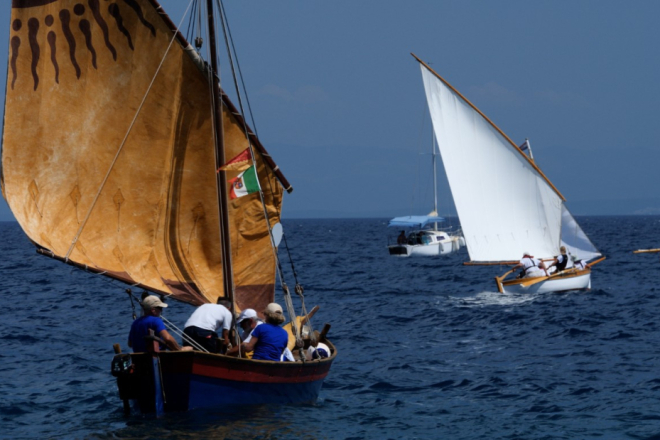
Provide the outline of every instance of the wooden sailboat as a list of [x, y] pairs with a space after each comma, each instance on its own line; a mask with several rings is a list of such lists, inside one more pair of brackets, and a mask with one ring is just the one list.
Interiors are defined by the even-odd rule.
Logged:
[[[459, 233], [452, 233], [438, 228], [438, 224], [444, 222], [444, 218], [438, 216], [437, 173], [435, 138], [432, 144], [433, 188], [434, 200], [433, 211], [425, 216], [410, 216], [396, 217], [389, 221], [388, 226], [399, 228], [413, 228], [406, 237], [406, 241], [402, 241], [403, 235], [396, 244], [388, 245], [389, 255], [400, 257], [417, 256], [430, 256], [445, 255], [456, 251], [466, 244]], [[402, 234], [406, 234], [404, 229]]]
[[[209, 62], [205, 62], [179, 31], [156, 0], [134, 0], [119, 2], [64, 0], [12, 0], [10, 57], [6, 90], [2, 158], [2, 193], [18, 222], [41, 255], [186, 303], [198, 305], [224, 297], [230, 299], [235, 313], [248, 307], [260, 311], [274, 299], [276, 278], [279, 268], [274, 230], [278, 230], [283, 192], [292, 188], [243, 117], [220, 87], [215, 46], [213, 1], [196, 2], [198, 12], [208, 19]], [[314, 402], [336, 354], [334, 346], [322, 336], [333, 352], [329, 358], [311, 362], [266, 362], [195, 351], [132, 354], [118, 383], [125, 405], [134, 398], [143, 412], [181, 410], [221, 404]], [[221, 164], [247, 150], [260, 187], [255, 193], [231, 199], [227, 181], [238, 176], [238, 171], [221, 171]], [[289, 313], [294, 340], [300, 346], [303, 333], [287, 288], [283, 283], [284, 302]], [[296, 280], [296, 291], [302, 300], [303, 289]], [[301, 299], [302, 316], [308, 315]]]
[[[601, 255], [582, 230], [564, 204], [565, 199], [530, 157], [487, 117], [445, 80], [413, 53], [414, 58], [420, 63], [425, 91], [439, 148], [459, 217], [471, 264], [516, 264], [526, 251], [545, 261], [557, 256], [562, 245], [568, 249], [569, 255], [579, 256], [582, 260], [589, 261]], [[579, 270], [563, 271], [555, 276], [518, 279], [507, 279], [511, 271], [496, 279], [498, 290], [502, 292], [550, 292], [589, 289], [591, 285], [591, 268]]]

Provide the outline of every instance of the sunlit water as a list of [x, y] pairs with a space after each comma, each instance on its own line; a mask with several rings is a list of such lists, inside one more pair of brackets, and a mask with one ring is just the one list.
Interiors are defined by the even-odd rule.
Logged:
[[[595, 266], [591, 292], [536, 295], [502, 295], [496, 292], [494, 277], [505, 270], [498, 267], [465, 267], [465, 251], [443, 257], [410, 259], [388, 257], [386, 248], [388, 231], [385, 220], [290, 220], [283, 222], [297, 272], [305, 290], [307, 307], [320, 306], [314, 325], [332, 324], [329, 336], [340, 351], [316, 405], [222, 409], [167, 415], [163, 418], [124, 416], [113, 377], [109, 373], [113, 342], [124, 346], [133, 311], [124, 286], [37, 255], [15, 222], [0, 224], [1, 271], [3, 291], [0, 315], [0, 438], [78, 438], [385, 439], [416, 438], [470, 439], [660, 439], [660, 323], [660, 255], [631, 253], [634, 249], [660, 246], [660, 217], [582, 217], [577, 219], [607, 260]], [[193, 308], [172, 301], [165, 316], [181, 326]], [[283, 258], [290, 286], [289, 259]]]

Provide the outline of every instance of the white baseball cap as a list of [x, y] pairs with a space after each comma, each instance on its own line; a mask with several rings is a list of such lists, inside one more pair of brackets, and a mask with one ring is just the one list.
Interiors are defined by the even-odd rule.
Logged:
[[241, 323], [243, 320], [257, 318], [257, 314], [255, 310], [253, 309], [248, 308], [248, 309], [243, 310], [240, 314], [237, 320], [237, 323]]

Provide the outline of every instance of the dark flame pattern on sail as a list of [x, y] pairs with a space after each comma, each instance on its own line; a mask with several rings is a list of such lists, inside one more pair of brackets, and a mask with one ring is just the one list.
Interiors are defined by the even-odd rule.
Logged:
[[[159, 13], [156, 0], [105, 1], [93, 0], [13, 0], [10, 50], [2, 154], [2, 188], [4, 196], [22, 228], [34, 243], [63, 259], [83, 222], [84, 227], [69, 256], [69, 261], [114, 278], [194, 304], [214, 301], [223, 293], [219, 220], [210, 95], [207, 77], [188, 52], [180, 33], [167, 53], [173, 34], [169, 20]], [[259, 309], [274, 299], [275, 261], [263, 209], [257, 193], [230, 201], [229, 212], [237, 307]], [[262, 147], [254, 151], [271, 225], [278, 222], [283, 190], [270, 166], [264, 164], [266, 154]], [[234, 113], [232, 104], [224, 97], [225, 158], [230, 159], [248, 147], [241, 116]], [[133, 125], [133, 120], [155, 74], [155, 81]], [[100, 188], [109, 169], [107, 183]], [[227, 172], [228, 179], [239, 173]], [[162, 69], [156, 73], [164, 56]], [[117, 155], [127, 133], [125, 144]]]

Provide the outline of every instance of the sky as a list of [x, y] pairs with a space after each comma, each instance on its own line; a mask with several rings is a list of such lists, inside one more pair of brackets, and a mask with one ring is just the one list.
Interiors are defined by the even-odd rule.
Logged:
[[[648, 0], [631, 2], [600, 0], [536, 1], [350, 0], [291, 0], [279, 2], [256, 0], [224, 3], [260, 139], [295, 189], [284, 199], [283, 218], [382, 217], [428, 213], [432, 208], [431, 127], [419, 66], [409, 53], [415, 53], [454, 86], [518, 144], [529, 138], [537, 164], [566, 198], [568, 207], [575, 215], [613, 215], [660, 214], [659, 184], [660, 124], [656, 122], [660, 91], [660, 59], [658, 55], [660, 2]], [[0, 23], [5, 23], [0, 40], [0, 77], [6, 78], [10, 2], [5, 0], [0, 10]], [[455, 214], [449, 188], [439, 163], [439, 214]], [[179, 23], [189, 0], [160, 0], [174, 22]], [[0, 202], [0, 221], [14, 220], [4, 200]], [[230, 80], [228, 66], [221, 66], [223, 85]]]

